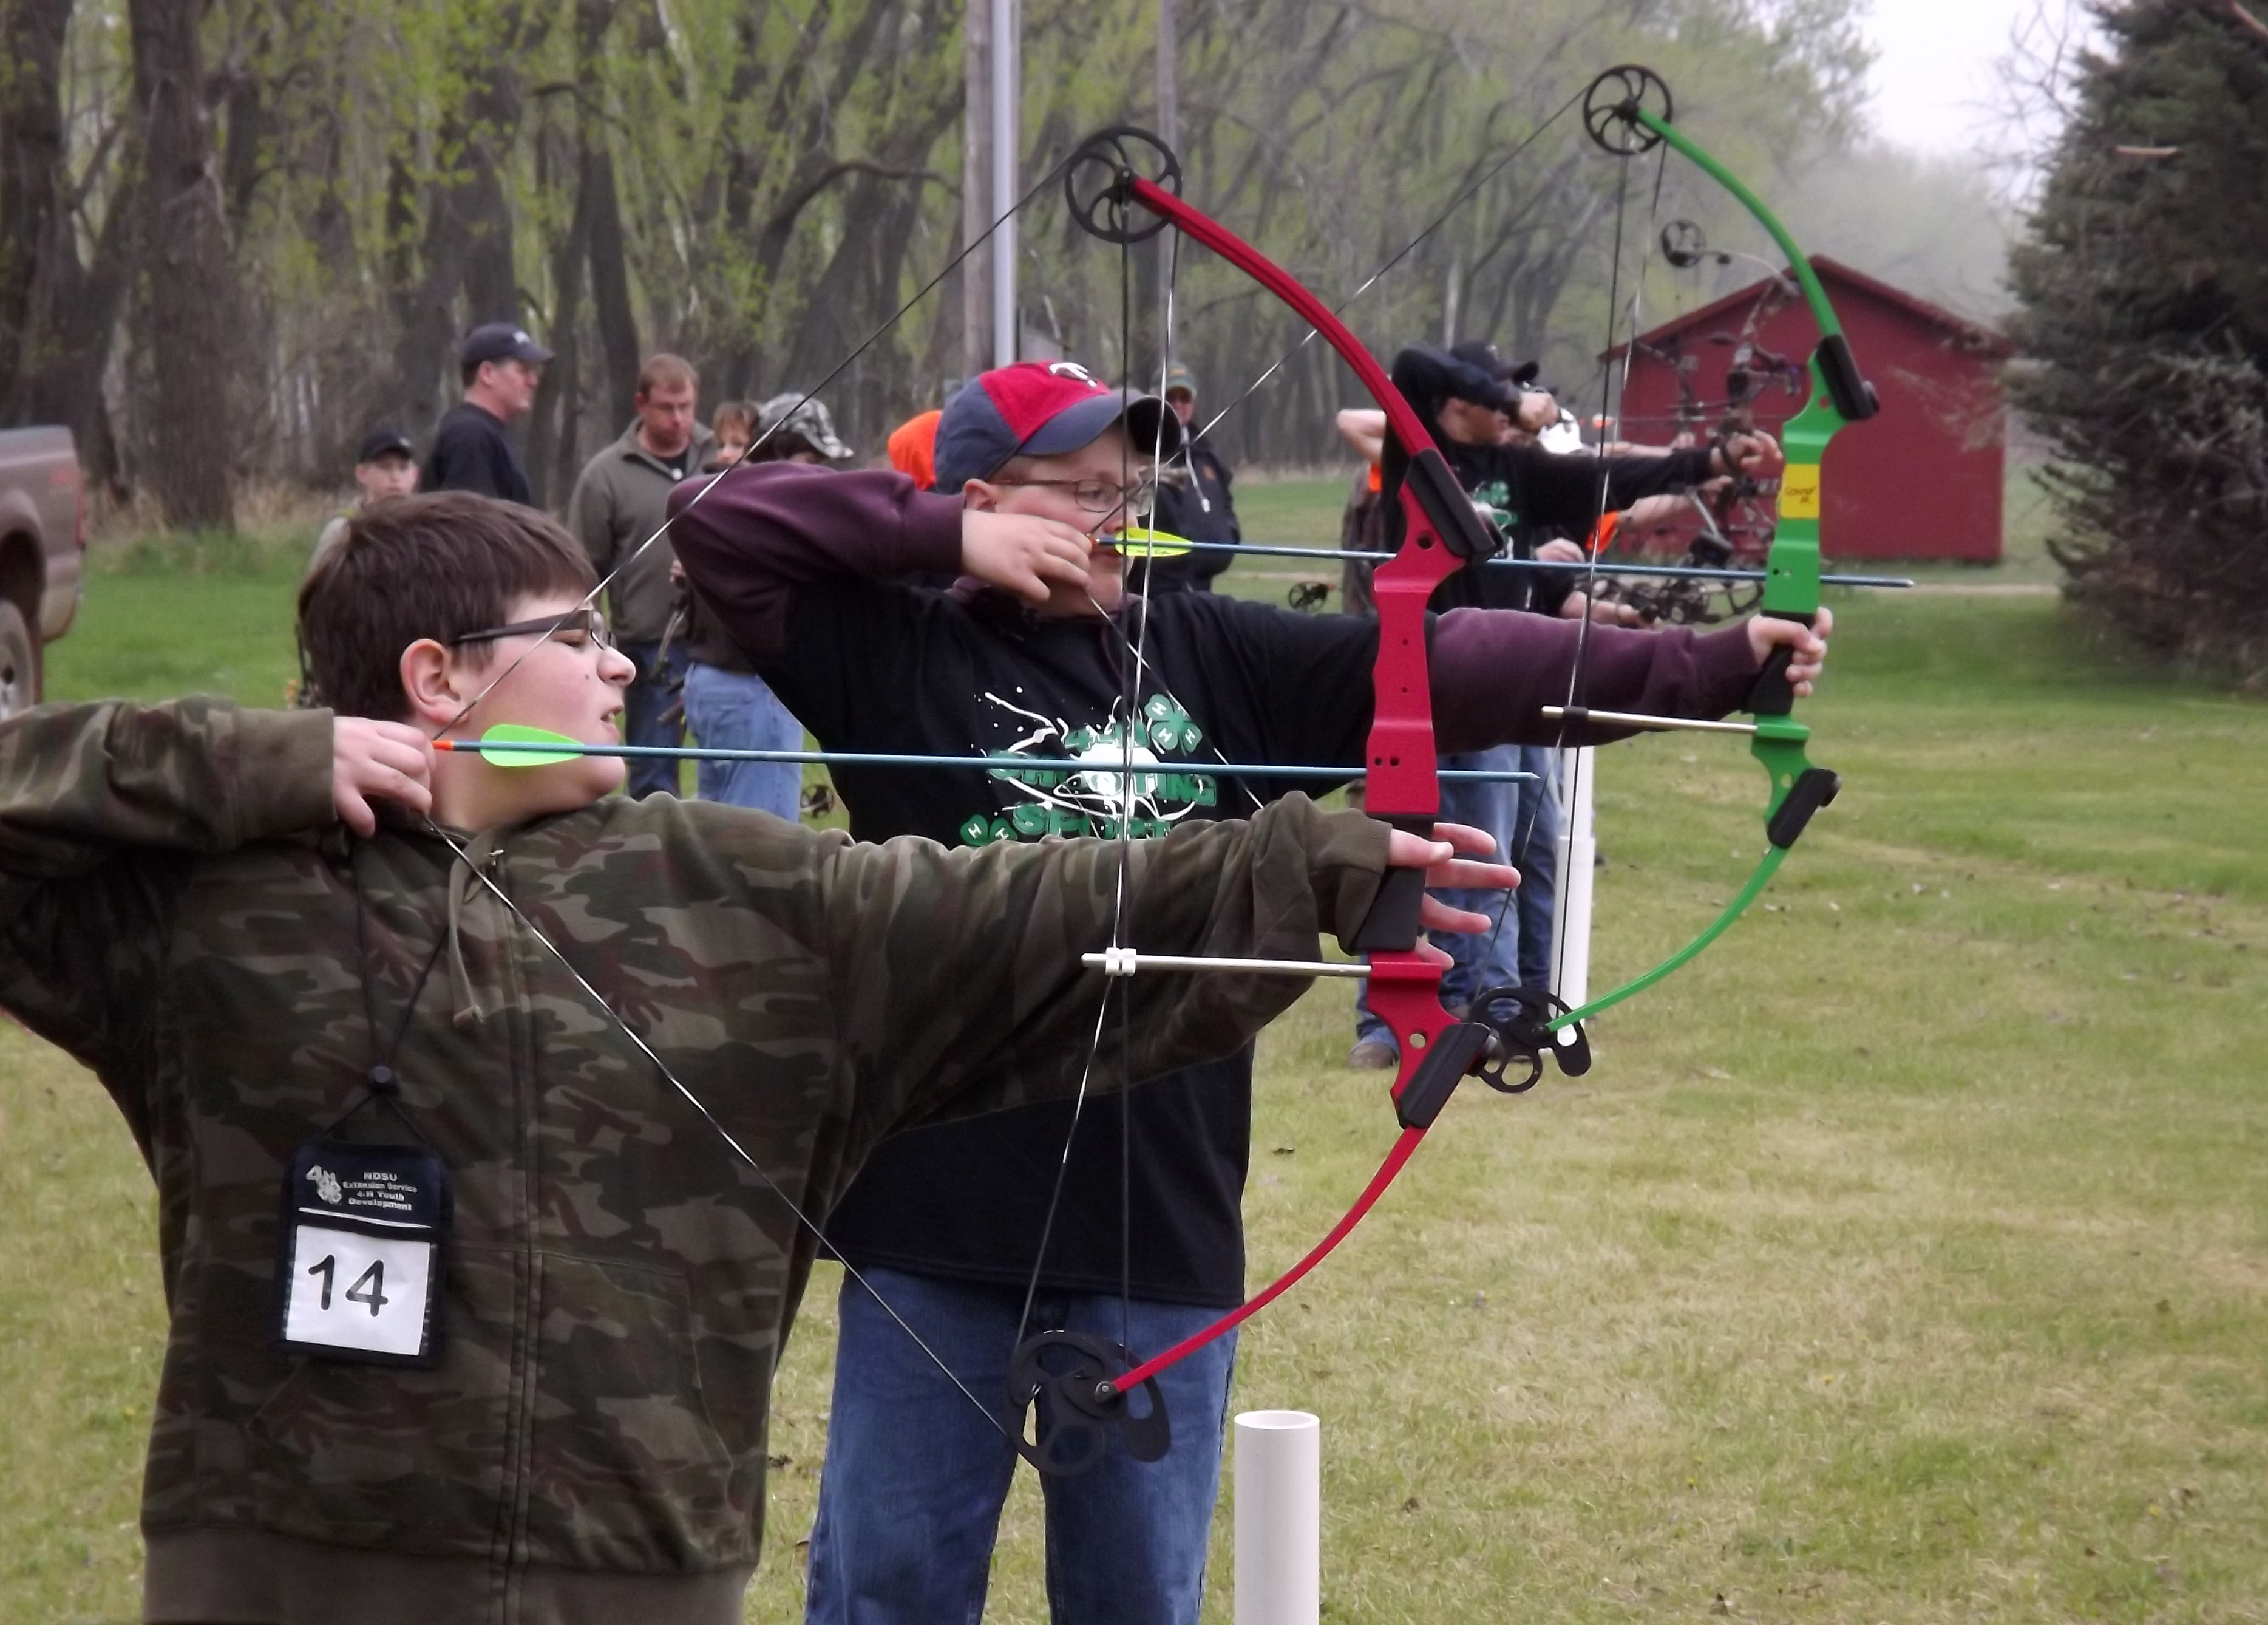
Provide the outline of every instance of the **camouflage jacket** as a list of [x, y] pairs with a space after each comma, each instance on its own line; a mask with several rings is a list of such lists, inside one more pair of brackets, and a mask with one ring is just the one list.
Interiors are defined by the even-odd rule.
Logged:
[[[330, 714], [255, 713], [195, 699], [170, 705], [48, 706], [0, 724], [0, 1005], [92, 1067], [125, 1115], [157, 1182], [169, 1326], [143, 1506], [151, 1618], [328, 1619], [347, 1587], [382, 1586], [390, 1619], [733, 1621], [762, 1533], [769, 1380], [813, 1259], [810, 1237], [441, 841], [402, 825], [350, 840], [330, 806]], [[879, 1137], [916, 1123], [1076, 1088], [1101, 989], [1078, 956], [1109, 941], [1119, 849], [1091, 841], [950, 851], [914, 838], [867, 846], [725, 806], [612, 798], [574, 813], [462, 837], [476, 862], [565, 953], [806, 1213], [823, 1213]], [[355, 1102], [374, 1051], [357, 934], [356, 875], [366, 905], [372, 1001], [388, 1030], [438, 946], [396, 1060], [405, 1108], [453, 1178], [438, 1368], [409, 1370], [290, 1356], [273, 1345], [278, 1189], [294, 1150]], [[1244, 824], [1207, 824], [1130, 847], [1127, 941], [1160, 951], [1312, 957], [1319, 931], [1353, 934], [1385, 858], [1382, 825], [1292, 799]], [[1134, 1076], [1231, 1052], [1300, 993], [1296, 979], [1137, 977], [1130, 984]]]

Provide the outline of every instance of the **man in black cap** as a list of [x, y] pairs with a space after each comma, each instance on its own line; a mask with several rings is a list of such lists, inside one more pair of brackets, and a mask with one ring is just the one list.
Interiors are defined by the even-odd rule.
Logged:
[[552, 358], [552, 352], [535, 343], [526, 330], [511, 322], [491, 322], [474, 328], [466, 336], [460, 357], [464, 398], [441, 418], [423, 470], [423, 487], [427, 491], [460, 489], [533, 506], [531, 488], [504, 425], [532, 409], [542, 366]]

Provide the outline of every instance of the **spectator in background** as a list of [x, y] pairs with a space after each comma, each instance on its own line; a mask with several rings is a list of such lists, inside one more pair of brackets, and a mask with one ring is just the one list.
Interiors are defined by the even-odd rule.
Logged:
[[552, 358], [552, 352], [535, 343], [526, 330], [507, 321], [476, 326], [467, 335], [460, 354], [464, 398], [440, 418], [420, 484], [426, 491], [466, 491], [533, 506], [531, 487], [505, 426], [532, 409], [543, 366]]
[[888, 464], [912, 479], [917, 489], [925, 491], [935, 489], [934, 452], [937, 432], [942, 415], [942, 409], [931, 409], [914, 417], [891, 433], [887, 441]]
[[[688, 659], [683, 687], [686, 723], [698, 743], [710, 749], [794, 751], [803, 747], [804, 729], [688, 585], [680, 588], [682, 639]], [[840, 462], [853, 454], [837, 437], [823, 403], [792, 392], [773, 396], [755, 410], [759, 443], [747, 452], [754, 462]], [[699, 798], [767, 811], [792, 823], [799, 817], [803, 773], [800, 764], [703, 760], [696, 767]]]
[[[570, 503], [567, 525], [581, 542], [608, 588], [615, 644], [638, 668], [625, 696], [625, 742], [669, 747], [681, 741], [677, 691], [681, 682], [664, 648], [673, 608], [672, 552], [666, 536], [646, 545], [664, 527], [667, 495], [680, 482], [700, 469], [714, 439], [697, 421], [697, 374], [683, 358], [662, 352], [649, 358], [641, 370], [634, 399], [637, 415], [619, 439], [600, 451], [582, 470]], [[628, 790], [636, 798], [677, 790], [678, 764], [667, 759], [636, 758], [629, 763]]]
[[711, 424], [712, 447], [711, 458], [703, 466], [703, 472], [713, 472], [735, 464], [745, 455], [757, 432], [759, 410], [754, 403], [744, 401], [727, 401], [717, 407]]
[[353, 472], [358, 494], [354, 507], [328, 521], [320, 534], [309, 565], [310, 572], [343, 539], [351, 513], [379, 501], [412, 494], [416, 491], [420, 477], [413, 442], [404, 432], [390, 425], [372, 429], [362, 442]]
[[[1227, 464], [1209, 442], [1191, 432], [1184, 439], [1181, 453], [1162, 466], [1151, 524], [1161, 532], [1196, 542], [1233, 544], [1242, 540], [1230, 491], [1232, 475]], [[1221, 551], [1196, 551], [1130, 568], [1130, 580], [1147, 592], [1211, 591], [1213, 580], [1230, 567], [1234, 556]], [[1190, 368], [1176, 361], [1165, 370], [1165, 398], [1187, 432], [1191, 430], [1196, 415], [1197, 384]]]
[[750, 449], [755, 461], [779, 461], [814, 463], [846, 462], [854, 454], [836, 435], [828, 409], [815, 398], [807, 398], [799, 392], [786, 392], [767, 399], [760, 407], [759, 444]]

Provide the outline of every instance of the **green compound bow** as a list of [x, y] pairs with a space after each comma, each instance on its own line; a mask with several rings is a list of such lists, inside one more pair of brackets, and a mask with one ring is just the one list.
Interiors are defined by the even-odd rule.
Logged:
[[[1820, 523], [1823, 457], [1831, 438], [1846, 425], [1875, 416], [1880, 401], [1859, 370], [1837, 316], [1808, 259], [1784, 225], [1737, 176], [1671, 122], [1671, 95], [1660, 78], [1643, 66], [1623, 65], [1601, 74], [1584, 97], [1586, 129], [1602, 149], [1621, 159], [1634, 158], [1667, 143], [1733, 195], [1767, 232], [1786, 256], [1822, 335], [1808, 365], [1813, 388], [1808, 403], [1782, 429], [1786, 463], [1778, 499], [1778, 521], [1766, 558], [1762, 613], [1813, 625], [1821, 608]], [[1767, 661], [1745, 704], [1751, 723], [1706, 723], [1594, 711], [1573, 704], [1556, 711], [1571, 726], [1590, 721], [1647, 728], [1701, 728], [1750, 734], [1753, 754], [1770, 777], [1770, 794], [1763, 816], [1768, 847], [1755, 870], [1719, 916], [1690, 942], [1652, 968], [1572, 1011], [1530, 1010], [1537, 1037], [1564, 1033], [1666, 978], [1719, 938], [1762, 893], [1815, 811], [1831, 802], [1841, 785], [1837, 776], [1808, 759], [1810, 729], [1793, 718], [1794, 694], [1786, 675], [1793, 653], [1782, 647]], [[1533, 1045], [1536, 1054], [1550, 1052], [1547, 1042]]]

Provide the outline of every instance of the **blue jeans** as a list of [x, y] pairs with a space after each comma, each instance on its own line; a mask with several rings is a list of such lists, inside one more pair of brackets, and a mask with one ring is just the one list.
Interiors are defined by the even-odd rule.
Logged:
[[[696, 661], [688, 667], [684, 683], [686, 720], [692, 734], [702, 746], [712, 749], [798, 750], [804, 742], [801, 725], [759, 676], [729, 671]], [[799, 818], [802, 772], [799, 764], [699, 761], [696, 780], [700, 799], [767, 811], [792, 823]]]
[[[825, 1462], [809, 1556], [806, 1625], [974, 1625], [982, 1617], [998, 1519], [1018, 1459], [1011, 1446], [857, 1282], [846, 1276], [840, 1297], [840, 1327]], [[1160, 1375], [1173, 1442], [1162, 1460], [1136, 1462], [1114, 1431], [1108, 1460], [1080, 1478], [1044, 1478], [1048, 1602], [1057, 1625], [1197, 1625], [1219, 1469], [1235, 1337], [1232, 1332]], [[873, 1288], [981, 1400], [1000, 1406], [1023, 1302], [1022, 1289], [954, 1282], [880, 1269], [865, 1272]], [[1119, 1297], [1041, 1293], [1032, 1326], [1079, 1331], [1117, 1342], [1123, 1335]], [[1130, 1334], [1137, 1353], [1155, 1353], [1212, 1322], [1218, 1311], [1135, 1300]]]
[[[675, 747], [683, 743], [681, 720], [666, 720], [678, 705], [675, 690], [678, 664], [674, 656], [665, 662], [660, 644], [624, 642], [620, 650], [634, 662], [637, 674], [624, 695], [624, 742], [631, 745]], [[656, 794], [676, 794], [680, 784], [679, 763], [674, 759], [631, 758], [627, 763], [627, 794], [639, 799]]]
[[[1440, 820], [1483, 828], [1495, 839], [1497, 855], [1521, 868], [1523, 883], [1513, 893], [1456, 888], [1440, 888], [1434, 893], [1451, 906], [1480, 913], [1496, 923], [1479, 934], [1432, 932], [1431, 940], [1450, 955], [1453, 964], [1444, 971], [1440, 993], [1443, 1004], [1453, 1008], [1469, 1004], [1484, 988], [1523, 982], [1529, 912], [1527, 903], [1530, 868], [1519, 853], [1529, 812], [1528, 793], [1543, 789], [1543, 785], [1498, 781], [1447, 781], [1440, 786]], [[1521, 746], [1498, 746], [1474, 752], [1442, 756], [1438, 765], [1442, 769], [1518, 771], [1527, 766]], [[1357, 1038], [1399, 1047], [1388, 1023], [1369, 1009], [1366, 983], [1359, 986], [1356, 1005]], [[1550, 890], [1547, 874], [1542, 930], [1547, 962], [1549, 952]], [[1527, 841], [1531, 860], [1539, 837]]]
[[1521, 874], [1521, 883], [1513, 899], [1517, 908], [1519, 981], [1524, 986], [1549, 987], [1553, 980], [1553, 919], [1556, 898], [1557, 847], [1562, 816], [1550, 781], [1557, 752], [1547, 747], [1525, 746], [1519, 750], [1519, 766], [1537, 776], [1535, 781], [1518, 785], [1519, 804], [1516, 844], [1510, 859]]

